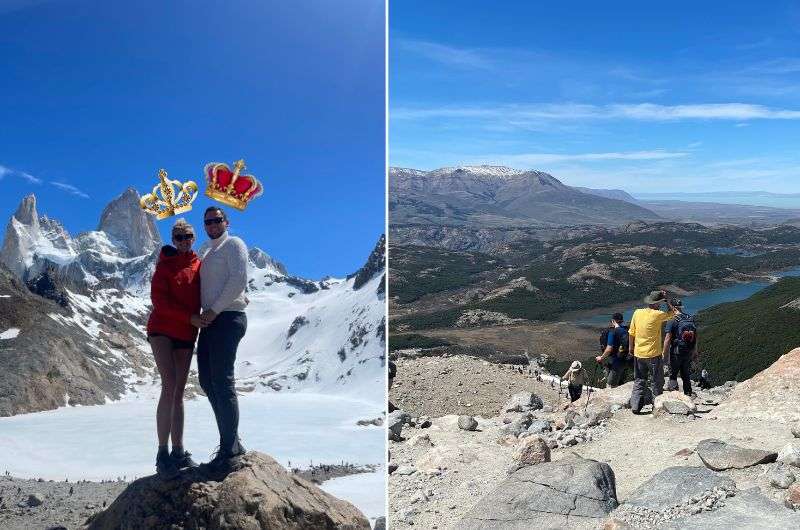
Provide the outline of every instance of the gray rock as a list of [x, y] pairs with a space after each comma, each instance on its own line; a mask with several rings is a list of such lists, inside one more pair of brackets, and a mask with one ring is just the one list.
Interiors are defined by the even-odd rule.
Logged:
[[800, 438], [800, 422], [796, 422], [791, 428], [791, 432], [795, 438]]
[[793, 472], [787, 465], [779, 464], [769, 473], [769, 480], [771, 485], [778, 488], [786, 489], [795, 482], [796, 478]]
[[509, 424], [503, 426], [500, 429], [501, 434], [506, 435], [512, 435], [517, 437], [528, 429], [532, 423], [534, 417], [530, 414], [526, 414], [514, 420]]
[[800, 467], [800, 444], [794, 443], [789, 443], [780, 450], [777, 457], [777, 460], [785, 464], [791, 465], [796, 467]]
[[757, 449], [745, 448], [730, 444], [714, 439], [706, 439], [699, 442], [696, 451], [698, 455], [706, 466], [712, 470], [719, 471], [733, 468], [740, 469], [759, 464], [773, 462], [777, 459], [778, 454], [774, 452]]
[[401, 466], [399, 467], [398, 467], [394, 474], [405, 476], [412, 475], [412, 474], [416, 473], [416, 469], [412, 466]]
[[541, 398], [534, 394], [529, 392], [521, 392], [512, 396], [502, 410], [505, 412], [524, 412], [541, 409], [543, 405]]
[[531, 422], [530, 426], [528, 427], [527, 432], [536, 434], [540, 434], [546, 432], [551, 431], [552, 429], [550, 422], [547, 420], [538, 419]]
[[29, 495], [27, 500], [25, 504], [29, 507], [36, 507], [42, 505], [44, 501], [43, 500], [40, 495], [36, 494], [32, 494], [30, 495]]
[[402, 431], [403, 425], [409, 422], [411, 418], [409, 414], [399, 409], [390, 413], [388, 419], [388, 438], [395, 441], [402, 441]]
[[386, 530], [386, 518], [383, 516], [376, 518], [375, 524], [373, 528], [373, 530]]
[[465, 415], [461, 415], [458, 419], [458, 427], [463, 430], [470, 431], [474, 431], [478, 428], [478, 423], [473, 416]]
[[483, 530], [487, 529], [508, 530], [570, 528], [587, 524], [595, 526], [618, 506], [613, 469], [606, 464], [572, 455], [556, 462], [546, 462], [520, 469], [512, 474], [476, 504], [456, 526], [461, 530]]
[[269, 456], [251, 451], [242, 457], [239, 467], [230, 473], [214, 473], [204, 468], [185, 469], [176, 479], [165, 480], [155, 475], [139, 479], [131, 483], [109, 507], [91, 518], [85, 530], [129, 530], [154, 527], [154, 521], [159, 528], [214, 528], [220, 530], [271, 528], [315, 529], [324, 528], [350, 528], [354, 530], [370, 530], [370, 524], [366, 517], [352, 505], [325, 492], [310, 482], [289, 473]]
[[663, 511], [679, 503], [685, 502], [693, 497], [702, 498], [704, 494], [717, 488], [731, 491], [735, 489], [735, 482], [729, 478], [703, 467], [695, 466], [674, 466], [666, 469], [656, 474], [630, 494], [623, 506], [628, 507], [638, 507], [656, 511]]
[[800, 527], [800, 514], [787, 509], [753, 489], [741, 492], [727, 499], [723, 507], [710, 511], [704, 511], [696, 515], [692, 515], [671, 521], [658, 528], [665, 530], [727, 530], [736, 529], [761, 530], [795, 530]]

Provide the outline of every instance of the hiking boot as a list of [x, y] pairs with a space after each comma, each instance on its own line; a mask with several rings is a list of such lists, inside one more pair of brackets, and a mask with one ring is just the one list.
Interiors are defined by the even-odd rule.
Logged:
[[159, 449], [156, 460], [156, 471], [158, 476], [167, 479], [173, 478], [179, 474], [179, 469], [174, 460], [167, 451], [166, 449]]
[[233, 450], [223, 450], [219, 446], [210, 461], [206, 465], [210, 470], [215, 472], [224, 471], [230, 471], [234, 468], [246, 451], [241, 442], [237, 441]]
[[195, 467], [198, 467], [198, 464], [191, 457], [191, 453], [183, 449], [177, 450], [173, 448], [171, 455], [171, 457], [179, 469]]

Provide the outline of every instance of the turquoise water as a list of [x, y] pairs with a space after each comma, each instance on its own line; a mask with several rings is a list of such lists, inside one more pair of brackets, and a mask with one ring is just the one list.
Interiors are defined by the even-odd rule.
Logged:
[[[738, 284], [723, 288], [701, 292], [693, 295], [682, 297], [685, 311], [691, 314], [695, 314], [699, 311], [718, 304], [746, 299], [752, 295], [770, 285], [770, 281], [753, 281], [753, 282]], [[608, 323], [612, 313], [621, 309], [611, 309], [604, 311], [593, 310], [582, 314], [576, 314], [571, 320], [575, 323], [602, 327]], [[800, 276], [800, 267], [794, 268], [771, 274], [777, 277]], [[635, 305], [623, 311], [625, 322], [629, 322], [634, 310], [644, 305]]]

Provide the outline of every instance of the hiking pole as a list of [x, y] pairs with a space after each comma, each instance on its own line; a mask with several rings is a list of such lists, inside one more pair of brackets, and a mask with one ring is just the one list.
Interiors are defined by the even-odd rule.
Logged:
[[591, 385], [589, 385], [587, 396], [587, 400], [584, 407], [584, 413], [585, 413], [588, 407], [589, 402], [591, 398], [592, 390], [592, 386], [597, 384], [597, 373], [598, 365], [599, 364], [595, 363], [595, 367], [593, 373], [592, 381], [592, 385]]

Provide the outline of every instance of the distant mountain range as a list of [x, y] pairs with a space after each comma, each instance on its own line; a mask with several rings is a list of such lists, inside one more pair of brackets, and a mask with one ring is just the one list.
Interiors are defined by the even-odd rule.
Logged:
[[401, 168], [389, 168], [389, 203], [391, 224], [409, 223], [485, 227], [514, 226], [518, 227], [586, 224], [617, 225], [636, 220], [656, 220], [660, 217], [650, 210], [619, 197], [630, 197], [622, 192], [609, 192], [595, 191], [591, 193], [565, 185], [550, 174], [538, 171], [524, 171], [498, 166], [462, 166], [425, 171]]
[[[135, 395], [157, 382], [154, 362], [143, 330], [150, 310], [149, 284], [162, 243], [152, 217], [141, 210], [137, 191], [128, 189], [103, 209], [97, 229], [72, 237], [58, 221], [39, 215], [34, 195], [25, 197], [8, 223], [0, 257], [0, 417], [69, 405], [91, 405]], [[384, 269], [385, 239], [382, 235], [363, 267], [346, 278], [314, 281], [288, 275], [286, 267], [255, 246], [249, 249], [248, 332], [241, 344], [236, 366], [237, 381], [242, 391], [268, 391], [310, 389], [382, 398], [384, 381], [385, 308]]]
[[460, 166], [426, 171], [402, 168], [390, 168], [390, 214], [391, 232], [394, 240], [403, 243], [426, 244], [430, 241], [446, 239], [448, 248], [488, 248], [524, 238], [535, 231], [537, 237], [550, 237], [547, 232], [559, 227], [602, 226], [618, 226], [633, 221], [654, 222], [664, 220], [710, 224], [730, 224], [755, 227], [797, 222], [800, 217], [800, 194], [787, 195], [764, 192], [721, 192], [651, 193], [634, 196], [622, 189], [601, 189], [567, 186], [550, 174], [538, 171], [524, 171], [501, 166]]

